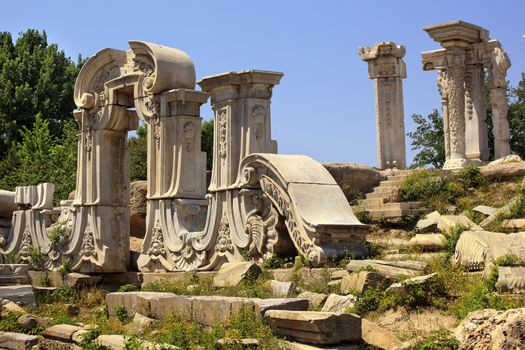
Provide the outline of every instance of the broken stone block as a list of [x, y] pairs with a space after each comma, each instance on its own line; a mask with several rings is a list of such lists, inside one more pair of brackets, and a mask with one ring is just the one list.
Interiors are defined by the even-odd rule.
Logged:
[[322, 307], [328, 296], [326, 294], [320, 293], [316, 293], [308, 291], [305, 291], [297, 296], [297, 298], [303, 299], [307, 299], [309, 302], [311, 307], [315, 310], [320, 309], [318, 308]]
[[522, 259], [525, 259], [525, 232], [510, 233], [509, 234], [485, 231], [464, 231], [456, 244], [454, 255], [451, 262], [456, 266], [460, 266], [470, 271], [485, 270], [485, 274], [489, 272], [494, 260], [500, 257], [508, 254], [512, 254]]
[[192, 298], [192, 302], [193, 314], [192, 312], [193, 321], [203, 325], [210, 326], [217, 324], [224, 324], [231, 315], [231, 307], [233, 299], [237, 299], [238, 298], [214, 296], [200, 296]]
[[474, 222], [464, 215], [442, 215], [438, 220], [437, 226], [440, 231], [446, 233], [455, 227], [461, 225], [472, 231], [482, 231], [483, 229], [479, 226], [474, 223]]
[[376, 272], [361, 271], [354, 273], [350, 274], [342, 279], [341, 285], [340, 289], [342, 294], [349, 294], [353, 292], [362, 292], [368, 289], [373, 288], [380, 288], [385, 285], [386, 281], [385, 277], [380, 274]]
[[38, 336], [24, 334], [11, 332], [0, 332], [0, 349], [24, 350], [28, 350], [38, 345]]
[[345, 313], [341, 314], [330, 312], [300, 311], [268, 311], [265, 316], [265, 320], [270, 324], [276, 334], [294, 339], [303, 342], [315, 344], [323, 344], [327, 345], [345, 342], [359, 342], [361, 339], [361, 318], [357, 315]]
[[42, 335], [46, 338], [60, 341], [69, 343], [73, 342], [72, 335], [83, 328], [77, 326], [66, 324], [59, 324], [47, 328], [43, 331]]
[[483, 220], [483, 221], [478, 225], [485, 229], [489, 227], [494, 221], [498, 219], [498, 217], [505, 215], [507, 215], [511, 212], [511, 208], [516, 205], [521, 201], [521, 198], [519, 196], [512, 198], [507, 204], [500, 208], [497, 208], [495, 212]]
[[333, 280], [340, 280], [349, 275], [348, 271], [343, 269], [337, 269], [339, 270], [332, 271], [330, 274], [330, 279]]
[[497, 208], [490, 207], [485, 205], [479, 205], [474, 208], [473, 207], [473, 211], [480, 213], [484, 215], [489, 216], [493, 215], [497, 212]]
[[247, 350], [250, 349], [259, 349], [259, 340], [250, 338], [246, 338], [244, 339], [220, 339], [216, 341], [215, 345], [215, 349], [218, 350], [237, 349]]
[[243, 281], [248, 278], [256, 279], [262, 271], [260, 267], [256, 264], [252, 262], [238, 262], [236, 263], [226, 263], [220, 268], [218, 272], [213, 279], [213, 286], [217, 288], [224, 287], [233, 286], [237, 286]]
[[416, 223], [415, 230], [419, 232], [432, 232], [437, 230], [437, 224], [438, 220], [441, 215], [439, 212], [435, 211], [433, 212], [428, 214], [422, 219], [421, 219]]
[[419, 271], [424, 269], [429, 264], [419, 261], [398, 261], [376, 260], [351, 260], [347, 267], [348, 270], [354, 272], [358, 271], [364, 268], [370, 267], [388, 279], [395, 279], [404, 276], [416, 276], [420, 274]]
[[413, 285], [420, 285], [426, 283], [436, 276], [438, 274], [433, 272], [432, 274], [411, 278], [401, 282], [392, 284], [391, 286], [386, 289], [386, 294], [397, 295], [402, 298], [408, 297], [408, 287], [406, 286]]
[[8, 300], [4, 299], [2, 305], [2, 314], [4, 315], [10, 312], [26, 313], [26, 310], [15, 303]]
[[440, 250], [444, 248], [446, 243], [446, 237], [441, 234], [433, 234], [430, 233], [426, 234], [417, 234], [410, 240], [409, 245], [413, 247], [416, 247], [424, 251], [433, 251]]
[[27, 264], [0, 264], [0, 286], [13, 285], [24, 284], [28, 284], [31, 282], [29, 276], [29, 268]]
[[137, 330], [141, 331], [142, 330], [146, 327], [147, 327], [158, 322], [158, 320], [147, 317], [142, 315], [138, 313], [135, 313], [133, 320], [133, 324]]
[[19, 305], [34, 308], [36, 307], [35, 295], [33, 289], [31, 285], [14, 285], [10, 286], [0, 286], [0, 298], [9, 300]]
[[284, 282], [273, 280], [269, 280], [268, 282], [268, 286], [270, 290], [273, 297], [280, 298], [284, 298], [288, 297], [292, 294], [294, 286], [292, 282]]
[[121, 307], [125, 308], [129, 317], [133, 317], [136, 312], [156, 318], [161, 315], [163, 315], [165, 319], [171, 313], [169, 306], [173, 304], [164, 304], [167, 306], [162, 310], [163, 301], [174, 298], [185, 298], [172, 293], [152, 292], [137, 292], [122, 292], [108, 293], [106, 296], [106, 302], [109, 317], [117, 317], [116, 312], [117, 308]]
[[393, 332], [387, 330], [368, 320], [363, 318], [361, 326], [362, 328], [362, 338], [364, 342], [377, 348], [387, 350], [393, 349], [397, 349], [401, 347], [402, 343], [395, 335]]
[[102, 281], [102, 277], [99, 275], [89, 275], [73, 272], [74, 273], [69, 273], [64, 276], [64, 284], [69, 287], [73, 288], [77, 288], [94, 286]]
[[27, 330], [30, 330], [34, 328], [38, 325], [38, 321], [36, 317], [30, 314], [22, 314], [17, 320], [18, 324]]
[[253, 300], [255, 311], [257, 317], [262, 317], [267, 311], [274, 310], [307, 311], [309, 307], [309, 301], [305, 299], [293, 298], [282, 298], [260, 299], [253, 298], [248, 300]]
[[73, 332], [72, 339], [73, 343], [78, 344], [80, 344], [83, 340], [84, 336], [90, 332], [90, 331], [86, 329], [82, 329], [80, 330], [79, 330], [74, 333]]
[[357, 301], [357, 297], [353, 295], [348, 295], [344, 296], [336, 294], [330, 294], [327, 299], [321, 311], [324, 312], [331, 312], [342, 313], [346, 312], [349, 308], [353, 307], [355, 302]]
[[524, 230], [525, 228], [525, 219], [508, 219], [502, 221], [501, 226], [505, 231], [513, 231]]
[[160, 320], [165, 320], [171, 315], [175, 315], [182, 320], [191, 321], [192, 319], [192, 298], [187, 296], [183, 296], [167, 293], [163, 295], [148, 296], [148, 299], [140, 297], [138, 302], [143, 305], [142, 310], [149, 310], [147, 316]]
[[520, 266], [518, 267], [507, 267], [500, 266], [498, 269], [498, 279], [495, 286], [498, 292], [523, 293], [525, 292], [525, 267]]

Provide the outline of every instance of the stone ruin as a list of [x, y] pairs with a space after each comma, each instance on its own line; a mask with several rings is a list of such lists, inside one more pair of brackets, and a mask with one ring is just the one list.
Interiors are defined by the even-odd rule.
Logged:
[[443, 49], [422, 53], [423, 70], [438, 70], [438, 85], [442, 100], [446, 156], [445, 169], [461, 168], [470, 163], [479, 163], [489, 159], [485, 101], [485, 69], [487, 69], [490, 80], [490, 97], [493, 113], [495, 160], [510, 155], [509, 128], [507, 117], [506, 72], [510, 65], [510, 60], [498, 41], [489, 39], [489, 31], [481, 27], [461, 21], [428, 26], [424, 28], [431, 38], [440, 43]]
[[[130, 50], [103, 49], [85, 63], [76, 81], [74, 95], [78, 109], [73, 112], [79, 126], [77, 182], [74, 200], [62, 201], [60, 209], [52, 206], [53, 184], [17, 187], [12, 224], [1, 243], [0, 252], [4, 255], [15, 254], [25, 261], [31, 260], [31, 250], [36, 248], [46, 269], [57, 270], [65, 259], [70, 259], [72, 270], [83, 272], [125, 272], [130, 264], [129, 237], [129, 159], [127, 147], [128, 132], [137, 128], [140, 119], [148, 126], [147, 145], [148, 165], [146, 233], [137, 265], [142, 272], [206, 270], [216, 269], [226, 262], [242, 261], [247, 254], [258, 261], [277, 253], [298, 252], [316, 265], [329, 258], [347, 255], [362, 256], [366, 254], [364, 234], [368, 227], [357, 220], [339, 186], [321, 164], [306, 156], [277, 154], [277, 144], [271, 137], [270, 103], [273, 87], [279, 83], [283, 73], [254, 70], [227, 73], [206, 77], [198, 82], [203, 91], [195, 91], [195, 70], [191, 58], [181, 50], [139, 41], [129, 41]], [[210, 96], [215, 122], [213, 164], [210, 186], [206, 192], [205, 154], [201, 150], [201, 129], [200, 108]]]

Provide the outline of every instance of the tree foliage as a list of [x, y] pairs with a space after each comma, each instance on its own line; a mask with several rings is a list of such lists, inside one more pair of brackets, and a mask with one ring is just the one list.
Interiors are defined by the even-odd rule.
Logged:
[[12, 144], [18, 142], [23, 138], [19, 131], [25, 128], [31, 128], [38, 114], [49, 123], [50, 136], [56, 137], [61, 135], [64, 129], [64, 122], [72, 118], [72, 112], [74, 108], [73, 91], [75, 80], [82, 62], [80, 57], [78, 66], [70, 59], [54, 44], [48, 45], [46, 32], [41, 32], [31, 29], [21, 33], [14, 44], [11, 34], [7, 32], [0, 32], [0, 159], [4, 158]]
[[510, 129], [510, 146], [513, 153], [517, 154], [523, 159], [525, 159], [525, 73], [522, 73], [522, 78], [518, 84], [518, 86], [510, 89], [510, 99], [508, 117]]
[[213, 144], [214, 124], [213, 120], [202, 121], [201, 145], [202, 152], [206, 152], [206, 166], [207, 170], [211, 170], [213, 163]]
[[420, 114], [413, 114], [412, 118], [417, 126], [416, 131], [407, 133], [410, 138], [412, 138], [411, 149], [418, 151], [411, 166], [414, 168], [431, 166], [435, 168], [440, 168], [444, 165], [445, 159], [444, 134], [443, 125], [443, 118], [435, 108], [432, 113], [425, 117]]
[[34, 126], [30, 129], [23, 126], [21, 132], [22, 140], [13, 147], [4, 161], [0, 163], [0, 188], [13, 190], [16, 186], [29, 185], [34, 185], [45, 182], [55, 183], [55, 202], [68, 198], [69, 193], [75, 188], [77, 157], [78, 128], [74, 120], [63, 121], [62, 137], [58, 138], [51, 134], [49, 121], [42, 118], [41, 114], [37, 114]]

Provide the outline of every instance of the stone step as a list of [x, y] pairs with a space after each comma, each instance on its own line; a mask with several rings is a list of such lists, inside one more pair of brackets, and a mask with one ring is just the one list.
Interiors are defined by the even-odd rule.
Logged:
[[365, 204], [362, 206], [363, 210], [368, 211], [391, 210], [402, 209], [400, 210], [407, 209], [420, 209], [421, 205], [420, 206], [420, 202], [395, 202], [393, 203], [373, 204], [371, 205]]
[[387, 186], [394, 186], [398, 187], [402, 185], [404, 181], [405, 180], [397, 180], [399, 179], [394, 180], [388, 179], [389, 180], [385, 180], [381, 181], [378, 187]]
[[387, 180], [400, 181], [402, 181], [407, 178], [409, 174], [407, 172], [406, 174], [400, 175], [395, 175], [387, 176]]
[[384, 194], [397, 193], [399, 190], [400, 189], [396, 186], [380, 186], [373, 189], [372, 193], [380, 193]]
[[398, 218], [410, 215], [420, 215], [426, 212], [427, 210], [423, 208], [419, 209], [402, 209], [380, 210], [372, 210], [368, 211], [369, 216], [373, 218]]
[[382, 197], [380, 198], [373, 198], [361, 200], [358, 203], [359, 206], [376, 205], [378, 205], [386, 203], [386, 199]]
[[397, 196], [397, 191], [391, 191], [387, 192], [373, 192], [369, 193], [366, 195], [366, 199], [371, 199], [382, 198], [386, 200], [384, 201], [388, 201], [389, 198], [393, 196]]

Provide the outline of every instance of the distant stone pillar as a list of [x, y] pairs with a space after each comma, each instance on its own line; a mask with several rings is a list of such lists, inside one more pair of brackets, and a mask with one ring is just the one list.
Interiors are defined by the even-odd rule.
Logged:
[[488, 130], [486, 120], [485, 87], [484, 89], [485, 79], [484, 68], [482, 64], [470, 64], [466, 66], [465, 77], [465, 125], [466, 155], [469, 160], [476, 161], [485, 161], [489, 160], [488, 135]]
[[403, 58], [405, 51], [405, 47], [391, 42], [381, 42], [369, 47], [359, 47], [359, 53], [362, 60], [368, 62], [369, 78], [374, 79], [375, 85], [376, 134], [377, 135], [378, 159], [379, 166], [383, 169], [390, 168], [406, 168], [406, 160], [404, 118], [402, 79], [406, 77], [406, 68]]
[[488, 46], [488, 31], [478, 26], [460, 21], [446, 23], [424, 27], [431, 38], [440, 43], [443, 49], [423, 53], [423, 70], [429, 70], [438, 69], [438, 83], [442, 97], [446, 159], [443, 169], [452, 169], [465, 167], [469, 163], [468, 159], [486, 159], [488, 155], [488, 146], [484, 114], [483, 91], [483, 54]]
[[494, 158], [498, 159], [511, 154], [510, 145], [510, 134], [508, 118], [508, 112], [506, 72], [510, 67], [511, 63], [509, 57], [501, 47], [494, 47], [491, 57], [490, 80], [490, 99], [492, 107], [493, 132], [494, 136]]

